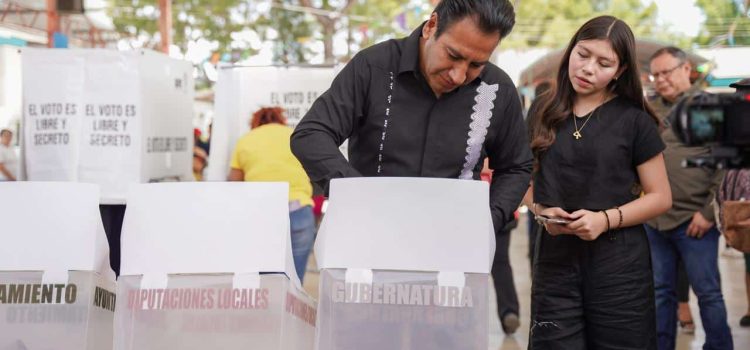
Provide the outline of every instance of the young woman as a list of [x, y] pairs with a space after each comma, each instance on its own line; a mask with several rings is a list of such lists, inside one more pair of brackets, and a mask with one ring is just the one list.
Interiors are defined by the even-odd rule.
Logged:
[[572, 38], [559, 68], [555, 90], [532, 106], [532, 147], [536, 162], [533, 186], [533, 203], [527, 203], [537, 217], [555, 218], [569, 222], [564, 224], [542, 221], [544, 229], [537, 239], [537, 256], [534, 268], [532, 294], [532, 324], [530, 334], [530, 349], [656, 349], [654, 294], [649, 245], [642, 223], [666, 211], [671, 205], [671, 194], [662, 155], [664, 147], [658, 132], [658, 122], [646, 103], [639, 78], [633, 33], [626, 23], [614, 17], [602, 15], [585, 23]]

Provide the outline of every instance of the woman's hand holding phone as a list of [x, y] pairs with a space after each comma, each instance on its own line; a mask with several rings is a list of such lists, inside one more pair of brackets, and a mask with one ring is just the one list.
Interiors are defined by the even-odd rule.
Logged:
[[552, 208], [546, 208], [538, 213], [540, 223], [544, 225], [546, 231], [554, 236], [562, 234], [574, 234], [574, 232], [566, 226], [566, 222], [569, 223], [573, 221], [573, 216], [557, 206]]

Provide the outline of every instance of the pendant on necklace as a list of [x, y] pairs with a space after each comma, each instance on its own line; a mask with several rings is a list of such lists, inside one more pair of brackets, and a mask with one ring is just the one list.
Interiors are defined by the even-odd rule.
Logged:
[[578, 130], [574, 132], [573, 135], [576, 139], [577, 140], [581, 138], [582, 136], [582, 134]]

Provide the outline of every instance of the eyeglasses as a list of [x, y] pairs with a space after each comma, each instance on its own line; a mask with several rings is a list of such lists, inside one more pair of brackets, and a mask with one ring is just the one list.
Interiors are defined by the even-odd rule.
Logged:
[[649, 79], [651, 82], [655, 82], [659, 77], [663, 77], [665, 78], [670, 75], [674, 71], [682, 66], [682, 65], [686, 62], [682, 61], [679, 63], [674, 67], [670, 69], [664, 70], [657, 72], [652, 73], [649, 75]]

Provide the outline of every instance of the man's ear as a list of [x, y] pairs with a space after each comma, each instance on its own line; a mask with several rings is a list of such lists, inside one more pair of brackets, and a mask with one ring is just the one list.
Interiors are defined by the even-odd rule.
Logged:
[[690, 62], [688, 61], [686, 61], [680, 69], [684, 70], [687, 72], [688, 76], [692, 70], [692, 66]]
[[422, 29], [422, 37], [426, 39], [428, 39], [432, 37], [436, 33], [438, 26], [438, 18], [437, 13], [433, 12], [430, 17], [429, 19], [425, 24]]

